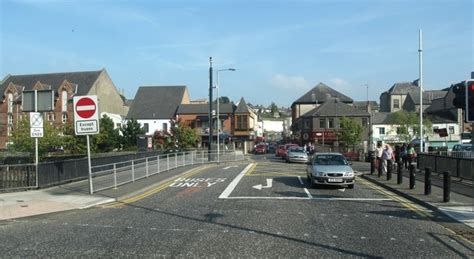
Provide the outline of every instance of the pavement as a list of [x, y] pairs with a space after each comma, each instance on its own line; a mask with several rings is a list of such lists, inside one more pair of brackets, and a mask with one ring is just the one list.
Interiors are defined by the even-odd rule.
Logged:
[[[136, 195], [186, 173], [201, 166], [191, 166], [163, 172], [144, 179], [123, 185], [116, 189], [109, 189], [89, 195], [88, 180], [45, 189], [8, 193], [0, 193], [0, 220], [8, 220], [36, 215], [76, 209], [83, 209], [124, 199]], [[426, 207], [431, 210], [445, 214], [455, 220], [474, 228], [474, 188], [472, 182], [463, 182], [453, 178], [450, 202], [443, 202], [442, 179], [434, 173], [433, 180], [432, 193], [424, 196], [423, 172], [418, 172], [415, 188], [409, 189], [408, 171], [404, 171], [403, 184], [397, 185], [397, 174], [394, 173], [391, 180], [387, 180], [386, 176], [378, 177], [376, 172], [371, 176], [369, 163], [361, 162], [352, 162], [354, 170], [362, 177], [388, 190]]]
[[469, 226], [474, 229], [474, 186], [473, 182], [455, 178], [452, 177], [450, 197], [450, 202], [443, 202], [443, 197], [444, 193], [443, 186], [443, 179], [441, 174], [432, 173], [432, 181], [431, 194], [427, 195], [424, 194], [424, 170], [420, 170], [416, 169], [416, 176], [415, 187], [412, 189], [409, 188], [409, 171], [403, 168], [402, 172], [403, 176], [401, 184], [397, 184], [397, 174], [395, 169], [393, 174], [391, 180], [387, 180], [387, 175], [378, 176], [377, 171], [370, 175], [370, 163], [354, 162], [353, 164], [354, 170], [358, 171], [362, 177], [394, 193], [423, 206], [433, 211], [442, 213], [457, 221]]

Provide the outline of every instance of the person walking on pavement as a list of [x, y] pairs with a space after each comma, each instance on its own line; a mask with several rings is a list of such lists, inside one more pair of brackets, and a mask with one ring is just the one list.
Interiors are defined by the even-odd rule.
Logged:
[[401, 148], [400, 154], [402, 159], [402, 164], [405, 169], [409, 168], [408, 167], [407, 163], [408, 165], [407, 148], [408, 148], [406, 143], [405, 142]]
[[381, 142], [377, 143], [376, 152], [377, 166], [378, 174], [381, 175], [382, 173], [382, 160], [383, 150]]
[[411, 143], [408, 145], [407, 152], [407, 157], [408, 165], [410, 166], [415, 158], [416, 158], [416, 152], [412, 144]]
[[387, 166], [391, 166], [391, 164], [393, 157], [393, 151], [390, 145], [386, 144], [384, 150], [383, 148], [382, 157], [383, 164], [382, 168], [383, 170], [383, 174], [386, 174], [387, 172]]

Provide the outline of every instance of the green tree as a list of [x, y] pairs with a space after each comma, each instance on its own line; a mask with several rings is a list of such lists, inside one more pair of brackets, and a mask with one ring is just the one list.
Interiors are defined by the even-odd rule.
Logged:
[[172, 139], [172, 143], [175, 143], [175, 146], [180, 149], [187, 149], [194, 146], [196, 144], [197, 136], [195, 130], [182, 123], [179, 121], [173, 121], [172, 119], [171, 124], [171, 128], [170, 128]]
[[[389, 124], [397, 128], [397, 134], [403, 142], [409, 142], [415, 138], [419, 135], [419, 114], [415, 112], [409, 112], [401, 110], [403, 111], [398, 111], [389, 115], [388, 120]], [[425, 133], [431, 132], [432, 124], [430, 120], [424, 117], [423, 124], [423, 128]]]
[[127, 121], [127, 123], [120, 128], [120, 132], [122, 133], [121, 141], [120, 142], [123, 149], [128, 150], [136, 150], [137, 148], [137, 140], [138, 136], [143, 134], [145, 133], [143, 128], [141, 128], [140, 124], [135, 119], [131, 119]]
[[362, 125], [354, 120], [349, 118], [343, 117], [342, 116], [340, 123], [341, 128], [340, 132], [340, 136], [341, 140], [345, 142], [347, 146], [351, 146], [355, 147], [355, 145], [361, 141], [361, 134], [363, 130]]
[[278, 114], [279, 112], [278, 106], [273, 102], [271, 104], [271, 113], [274, 114]]
[[68, 122], [68, 123], [64, 124], [61, 129], [62, 131], [62, 138], [61, 136], [62, 141], [62, 145], [64, 149], [65, 153], [78, 154], [85, 154], [87, 149], [86, 137], [85, 136], [75, 135], [75, 133], [74, 128], [72, 123]]
[[106, 115], [102, 115], [104, 116], [100, 119], [100, 133], [96, 135], [93, 135], [93, 140], [95, 147], [96, 152], [109, 152], [115, 149], [120, 147], [120, 137], [119, 130], [114, 129], [114, 124], [111, 118]]

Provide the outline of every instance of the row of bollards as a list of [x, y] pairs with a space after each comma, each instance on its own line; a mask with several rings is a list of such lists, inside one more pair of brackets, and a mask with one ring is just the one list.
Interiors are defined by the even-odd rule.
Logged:
[[[450, 172], [446, 171], [447, 172], [443, 172], [443, 202], [449, 202], [450, 200], [451, 180], [451, 176]], [[432, 187], [431, 176], [432, 176], [430, 168], [425, 168], [424, 195], [431, 195], [431, 185]], [[414, 190], [416, 182], [416, 174], [414, 165], [409, 165], [408, 169], [409, 171], [409, 188]], [[402, 162], [398, 160], [397, 165], [397, 184], [403, 184]], [[389, 159], [387, 166], [387, 173], [386, 178], [389, 182], [392, 178], [393, 164]], [[375, 170], [375, 158], [371, 162], [371, 175]], [[378, 177], [380, 178], [382, 175], [382, 169], [379, 164], [378, 168]]]

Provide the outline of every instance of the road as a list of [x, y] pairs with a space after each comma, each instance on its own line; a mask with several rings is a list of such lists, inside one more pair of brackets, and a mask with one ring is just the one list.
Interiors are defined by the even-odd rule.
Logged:
[[232, 164], [210, 165], [193, 169], [180, 178], [161, 185], [152, 190], [123, 201], [92, 208], [0, 222], [0, 257], [219, 257], [269, 257], [381, 257], [397, 258], [410, 257], [473, 257], [474, 245], [433, 221], [431, 217], [442, 220], [442, 215], [430, 214], [423, 209], [379, 188], [359, 178], [354, 189], [321, 187], [316, 189], [309, 189], [305, 177], [305, 164], [288, 164], [270, 155], [252, 156], [253, 161]]

